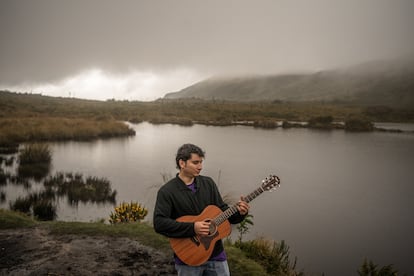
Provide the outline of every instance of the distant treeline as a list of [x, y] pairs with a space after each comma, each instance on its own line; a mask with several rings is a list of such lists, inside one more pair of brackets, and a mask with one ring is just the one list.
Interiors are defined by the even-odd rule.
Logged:
[[196, 123], [214, 125], [228, 125], [238, 122], [262, 122], [289, 121], [302, 121], [307, 122], [315, 118], [330, 117], [335, 121], [345, 121], [351, 118], [357, 118], [369, 121], [392, 122], [414, 122], [414, 109], [398, 109], [385, 106], [374, 106], [352, 105], [317, 102], [304, 102], [296, 103], [279, 101], [247, 103], [211, 100], [187, 99], [168, 100], [162, 99], [150, 102], [130, 101], [118, 101], [114, 100], [100, 101], [44, 96], [39, 94], [17, 93], [5, 91], [0, 91], [0, 141], [14, 137], [21, 141], [40, 138], [39, 140], [88, 139], [99, 137], [108, 137], [134, 134], [132, 130], [117, 121], [127, 121], [135, 123], [146, 121], [153, 123], [172, 123], [184, 125], [189, 125]]

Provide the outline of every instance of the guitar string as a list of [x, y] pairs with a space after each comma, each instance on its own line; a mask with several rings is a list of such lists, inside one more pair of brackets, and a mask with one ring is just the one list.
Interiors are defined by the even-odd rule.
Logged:
[[[263, 185], [245, 197], [246, 202], [248, 203], [254, 199], [259, 195], [265, 191], [264, 186], [268, 187], [272, 185], [269, 184], [276, 183], [275, 187], [276, 186], [278, 186], [280, 182], [279, 178], [276, 176], [271, 177], [271, 180], [264, 181]], [[220, 225], [222, 223], [238, 211], [237, 207], [237, 203], [227, 209], [214, 219], [213, 220], [216, 225]]]
[[[235, 204], [227, 209], [214, 219], [214, 221], [216, 225], [220, 225], [222, 223], [238, 211], [237, 206], [237, 204]], [[258, 196], [259, 195], [264, 192], [264, 188], [260, 187], [247, 196], [245, 198], [246, 202], [248, 203]]]

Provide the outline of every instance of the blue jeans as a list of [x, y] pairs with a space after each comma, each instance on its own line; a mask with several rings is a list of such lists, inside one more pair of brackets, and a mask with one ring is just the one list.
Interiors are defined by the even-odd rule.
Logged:
[[227, 261], [209, 261], [199, 266], [175, 265], [175, 267], [178, 273], [178, 276], [230, 276], [229, 268], [228, 265]]

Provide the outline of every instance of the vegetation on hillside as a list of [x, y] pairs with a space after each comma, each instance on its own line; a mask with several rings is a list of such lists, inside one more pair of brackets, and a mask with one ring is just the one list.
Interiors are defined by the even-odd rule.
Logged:
[[177, 92], [167, 94], [165, 98], [170, 99], [197, 98], [207, 100], [224, 100], [249, 102], [260, 101], [273, 101], [310, 102], [314, 101], [334, 103], [346, 103], [355, 105], [378, 106], [391, 106], [397, 108], [414, 108], [414, 60], [408, 59], [403, 61], [383, 61], [369, 62], [345, 68], [306, 73], [301, 73], [266, 75], [224, 76], [213, 77], [196, 83]]
[[203, 123], [227, 121], [231, 122], [240, 121], [254, 121], [267, 119], [276, 120], [308, 121], [311, 117], [326, 116], [332, 116], [335, 121], [343, 121], [350, 116], [365, 117], [372, 121], [414, 122], [414, 109], [400, 109], [384, 106], [371, 106], [327, 103], [323, 102], [296, 102], [268, 101], [244, 103], [227, 101], [191, 99], [167, 100], [161, 99], [153, 102], [125, 101], [118, 101], [110, 100], [105, 102], [101, 101], [84, 100], [72, 98], [60, 98], [44, 96], [37, 94], [22, 94], [0, 91], [0, 118], [66, 118], [70, 119], [81, 118], [96, 121], [107, 121], [112, 119], [131, 122], [152, 121], [180, 122], [186, 120]]
[[[60, 98], [44, 96], [36, 94], [22, 94], [0, 91], [0, 147], [30, 141], [87, 140], [101, 138], [134, 135], [134, 131], [121, 121], [128, 121], [134, 123], [146, 121], [156, 124], [163, 123], [169, 123], [185, 125], [191, 125], [195, 123], [211, 125], [224, 125], [241, 124], [269, 128], [284, 126], [318, 127], [322, 125], [312, 123], [313, 118], [331, 118], [332, 122], [344, 122], [350, 118], [367, 121], [396, 122], [414, 122], [414, 109], [400, 109], [384, 106], [366, 106], [317, 102], [251, 102], [247, 103], [211, 100], [207, 101], [194, 99], [178, 100], [159, 100], [151, 102], [125, 101], [95, 101], [70, 98]], [[307, 125], [292, 125], [291, 121], [312, 122]], [[336, 128], [341, 126], [325, 124], [323, 128]], [[278, 122], [286, 122], [282, 126]], [[358, 129], [359, 131], [373, 129]]]

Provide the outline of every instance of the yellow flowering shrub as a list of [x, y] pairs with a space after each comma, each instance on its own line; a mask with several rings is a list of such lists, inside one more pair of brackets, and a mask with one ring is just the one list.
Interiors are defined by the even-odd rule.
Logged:
[[140, 204], [136, 202], [129, 202], [131, 203], [122, 202], [119, 206], [115, 207], [115, 208], [114, 212], [111, 212], [109, 221], [111, 224], [122, 223], [134, 222], [143, 220], [148, 213], [148, 210]]

